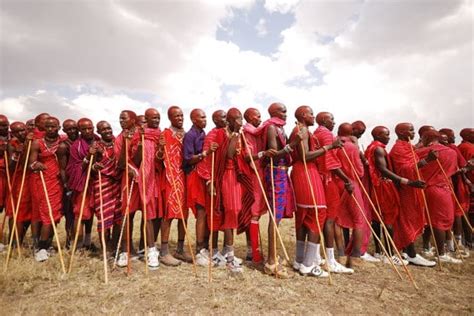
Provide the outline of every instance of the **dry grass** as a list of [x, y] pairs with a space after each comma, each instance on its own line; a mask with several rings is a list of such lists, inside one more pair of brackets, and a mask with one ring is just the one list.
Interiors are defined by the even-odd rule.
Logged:
[[[208, 284], [207, 269], [198, 267], [198, 277], [194, 278], [191, 264], [184, 264], [177, 268], [162, 267], [146, 276], [143, 262], [133, 262], [133, 274], [128, 278], [122, 270], [113, 271], [109, 276], [109, 285], [103, 283], [103, 268], [101, 258], [81, 254], [76, 257], [72, 275], [62, 276], [57, 255], [44, 263], [36, 263], [29, 252], [25, 258], [18, 259], [16, 252], [7, 273], [0, 273], [0, 309], [2, 315], [17, 314], [147, 314], [155, 313], [178, 314], [316, 314], [370, 313], [376, 314], [474, 314], [474, 287], [473, 283], [474, 259], [470, 258], [461, 266], [444, 265], [443, 270], [409, 267], [420, 289], [416, 291], [406, 278], [402, 282], [388, 265], [362, 268], [352, 276], [334, 275], [334, 286], [329, 286], [327, 280], [318, 279], [296, 275], [286, 281], [269, 277], [256, 270], [246, 267], [243, 279], [232, 278], [222, 267], [213, 271], [214, 283]], [[292, 221], [286, 220], [281, 227], [290, 256], [294, 255], [294, 226]], [[245, 238], [240, 236], [236, 238], [237, 256], [245, 256]], [[189, 227], [193, 227], [194, 221], [190, 220]], [[3, 252], [1, 261], [3, 264], [5, 256]]]

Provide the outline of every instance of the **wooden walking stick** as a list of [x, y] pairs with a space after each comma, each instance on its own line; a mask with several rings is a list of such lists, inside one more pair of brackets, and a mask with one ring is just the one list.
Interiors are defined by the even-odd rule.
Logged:
[[119, 253], [121, 249], [121, 245], [123, 237], [123, 233], [125, 229], [125, 224], [127, 223], [127, 219], [126, 215], [129, 211], [130, 203], [133, 190], [134, 180], [135, 179], [132, 179], [131, 186], [131, 188], [128, 195], [127, 196], [127, 201], [126, 206], [125, 213], [122, 217], [122, 222], [121, 229], [116, 249], [115, 260], [114, 258], [113, 268], [111, 269], [115, 269], [118, 259]]
[[[329, 284], [333, 286], [332, 276], [329, 267], [329, 262], [326, 251], [325, 239], [323, 230], [321, 229], [321, 225], [319, 219], [319, 214], [315, 192], [313, 187], [307, 166], [306, 157], [306, 153], [304, 145], [301, 140], [300, 143], [302, 154], [302, 159], [306, 176], [310, 190], [312, 200], [314, 205], [316, 216], [316, 222], [319, 232], [324, 257], [326, 269], [328, 273], [329, 279]], [[300, 127], [298, 122], [296, 122], [297, 131], [300, 132]]]
[[[131, 242], [130, 221], [130, 209], [129, 204], [126, 210], [126, 214], [125, 214], [127, 226], [126, 227], [126, 234], [127, 242], [126, 246], [127, 250], [127, 276], [131, 276]], [[129, 186], [129, 167], [128, 162], [129, 158], [129, 154], [128, 149], [129, 151], [128, 137], [125, 137], [125, 172], [126, 186], [126, 190], [127, 196], [129, 191], [131, 191], [130, 187]]]
[[75, 252], [77, 245], [80, 230], [82, 229], [82, 219], [87, 193], [91, 171], [92, 166], [94, 158], [94, 155], [92, 155], [89, 161], [86, 177], [84, 188], [82, 192], [82, 196], [80, 209], [79, 216], [77, 222], [77, 227], [76, 229], [74, 241], [69, 264], [68, 273], [69, 274], [71, 274], [74, 257]]
[[101, 230], [101, 238], [103, 254], [104, 277], [105, 284], [109, 283], [108, 282], [108, 278], [107, 257], [106, 247], [105, 234], [105, 226], [103, 210], [103, 197], [102, 184], [102, 180], [101, 171], [98, 172], [99, 189], [100, 211], [100, 217], [102, 225]]
[[[14, 225], [12, 227], [13, 231], [9, 233], [13, 235], [14, 233], [17, 244], [17, 249], [19, 257], [21, 257], [21, 245], [18, 230], [18, 228], [16, 224], [17, 220], [17, 212], [14, 205], [13, 194], [11, 178], [9, 168], [9, 162], [7, 152], [5, 149], [4, 154], [4, 158], [6, 167], [6, 171], [7, 181], [8, 190], [10, 193], [10, 200], [12, 209]], [[6, 206], [5, 208], [5, 217], [6, 215]]]
[[454, 191], [454, 189], [450, 180], [440, 162], [439, 159], [436, 159], [437, 162], [439, 167], [443, 174], [447, 183], [449, 186], [452, 194], [454, 198], [456, 203], [460, 210], [466, 222], [471, 230], [471, 232], [474, 232], [474, 230], [470, 223], [469, 219], [468, 219], [466, 214], [461, 205]]
[[[375, 232], [370, 223], [365, 213], [360, 204], [357, 200], [353, 193], [351, 193], [351, 196], [360, 211], [361, 212], [366, 223], [369, 227], [372, 233], [378, 242], [380, 243], [382, 250], [387, 257], [391, 257], [390, 256], [388, 252], [379, 237]], [[401, 280], [404, 278], [402, 276], [394, 264], [393, 261], [389, 260], [390, 264]]]
[[[30, 153], [31, 145], [31, 139], [28, 143], [25, 160], [24, 167], [21, 180], [19, 194], [16, 207], [14, 210], [14, 216], [19, 208], [22, 197], [23, 190], [25, 182], [27, 167], [28, 169], [28, 161]], [[8, 248], [6, 261], [4, 270], [6, 271], [8, 267], [9, 260], [11, 252], [11, 249], [13, 241], [13, 234], [11, 234]], [[16, 221], [17, 217], [15, 215], [13, 224], [16, 228]]]
[[40, 170], [39, 172], [41, 180], [43, 187], [43, 189], [45, 196], [48, 208], [49, 214], [50, 219], [54, 234], [54, 237], [58, 248], [58, 252], [60, 257], [61, 266], [64, 274], [66, 273], [66, 271], [60, 243], [55, 221], [53, 215], [52, 207], [51, 206], [46, 185], [44, 178], [43, 171]]
[[[344, 155], [348, 161], [351, 167], [351, 169], [354, 175], [367, 198], [377, 217], [380, 222], [388, 240], [391, 245], [395, 251], [396, 254], [401, 263], [402, 267], [415, 288], [418, 289], [418, 288], [410, 272], [404, 263], [402, 258], [392, 238], [391, 237], [389, 232], [382, 219], [381, 215], [378, 210], [375, 206], [373, 202], [365, 188], [360, 178], [357, 174], [354, 166], [348, 156], [346, 151], [344, 147], [341, 147], [342, 151]], [[388, 261], [392, 261], [392, 257], [388, 257]]]
[[195, 258], [190, 240], [190, 236], [189, 236], [184, 217], [183, 207], [181, 204], [181, 200], [178, 195], [178, 192], [174, 176], [171, 170], [172, 167], [169, 158], [167, 149], [165, 144], [164, 148], [165, 160], [166, 161], [168, 165], [169, 171], [170, 169], [170, 174], [172, 185], [173, 191], [178, 202], [179, 211], [182, 218], [181, 218], [185, 232], [186, 239], [189, 250], [192, 258], [194, 275], [197, 277], [197, 274]]
[[[431, 217], [429, 211], [429, 209], [426, 197], [424, 190], [422, 190], [421, 193], [425, 208], [425, 213], [427, 216], [428, 222], [430, 229], [431, 234], [434, 242], [437, 258], [438, 264], [438, 268], [441, 272], [442, 267], [438, 247], [432, 224]], [[417, 163], [418, 163], [414, 149], [410, 142], [409, 142], [416, 171], [418, 180], [422, 180], [420, 172]]]
[[[272, 200], [273, 212], [274, 216], [278, 216], [276, 214], [276, 199], [275, 194], [274, 173], [274, 165], [273, 158], [270, 158], [270, 172], [271, 180], [272, 196]], [[277, 268], [278, 266], [277, 252], [276, 237], [276, 223], [274, 223], [273, 226], [273, 239], [274, 259], [276, 266]], [[275, 273], [275, 277], [278, 278], [278, 273]]]
[[0, 227], [0, 242], [3, 243], [4, 241], [4, 237], [3, 235], [5, 223], [7, 218], [6, 213], [6, 209], [4, 206], [3, 212], [4, 210], [4, 214], [1, 226]]
[[210, 254], [208, 272], [208, 283], [212, 283], [213, 279], [212, 278], [212, 272], [213, 262], [212, 258], [213, 254], [213, 235], [214, 225], [213, 221], [214, 213], [214, 174], [215, 156], [215, 152], [212, 152], [211, 157], [211, 180], [210, 184], [211, 188], [210, 203]]
[[263, 185], [262, 179], [261, 179], [259, 174], [254, 160], [244, 133], [241, 133], [250, 158], [251, 164], [256, 176], [265, 202], [268, 209], [268, 212], [273, 223], [276, 228], [276, 230], [277, 236], [280, 242], [280, 246], [282, 247], [285, 257], [285, 259], [289, 262], [290, 260], [287, 251], [280, 233], [278, 228], [276, 225], [276, 220], [274, 215], [271, 210], [273, 210], [272, 209], [269, 202], [266, 191]]
[[145, 172], [145, 141], [144, 134], [141, 134], [141, 144], [142, 142], [141, 151], [142, 159], [141, 163], [142, 183], [142, 190], [143, 212], [143, 231], [144, 245], [145, 267], [145, 274], [148, 275], [148, 254], [147, 231], [147, 216], [146, 195]]

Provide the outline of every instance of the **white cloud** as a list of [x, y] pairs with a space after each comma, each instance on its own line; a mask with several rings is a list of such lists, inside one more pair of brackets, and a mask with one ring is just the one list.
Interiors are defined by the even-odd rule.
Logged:
[[266, 26], [266, 21], [264, 18], [260, 18], [255, 28], [259, 37], [263, 37], [268, 34], [268, 32]]

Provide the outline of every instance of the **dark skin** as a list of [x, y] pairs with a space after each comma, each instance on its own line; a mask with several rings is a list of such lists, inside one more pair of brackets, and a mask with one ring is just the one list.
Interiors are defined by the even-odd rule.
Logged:
[[227, 126], [226, 113], [226, 112], [222, 110], [217, 110], [219, 111], [214, 112], [212, 118], [213, 121], [217, 129], [218, 128], [222, 128]]
[[[121, 125], [124, 137], [130, 142], [131, 138], [132, 138], [135, 131], [136, 125], [135, 126], [136, 122], [135, 119], [131, 117], [128, 113], [129, 112], [122, 111], [119, 117], [120, 126]], [[118, 165], [119, 169], [124, 170], [125, 170], [125, 152], [126, 148], [125, 144], [122, 148], [118, 163]], [[134, 169], [129, 168], [129, 176], [131, 177], [135, 177], [136, 175], [133, 170]]]
[[[279, 138], [278, 135], [277, 127], [273, 125], [270, 125], [267, 130], [267, 141], [266, 148], [274, 150], [272, 159], [277, 160], [284, 157], [288, 154], [284, 149], [284, 147]], [[274, 265], [276, 256], [274, 240], [275, 240], [274, 236], [275, 232], [273, 221], [269, 221], [268, 232], [268, 255], [267, 260], [269, 265]], [[275, 103], [270, 106], [269, 110], [271, 117], [277, 117], [285, 121], [287, 117], [287, 110], [285, 105], [280, 103]], [[293, 150], [298, 145], [302, 138], [302, 134], [300, 131], [295, 138], [289, 145]], [[284, 130], [280, 132], [284, 133]]]
[[[258, 110], [250, 111], [248, 123], [252, 125], [257, 128], [261, 123], [261, 115], [259, 111]], [[263, 157], [265, 157], [270, 158], [275, 156], [276, 150], [272, 149], [267, 150], [263, 152]], [[258, 154], [257, 152], [256, 154], [252, 155], [252, 157], [254, 161], [259, 159]], [[247, 163], [250, 163], [250, 156], [246, 154], [245, 159]]]
[[71, 143], [76, 140], [79, 136], [79, 131], [76, 122], [72, 120], [68, 120], [63, 123], [63, 127], [62, 129], [64, 133], [68, 136], [68, 139]]
[[[183, 123], [184, 118], [182, 110], [179, 108], [173, 108], [170, 112], [168, 117], [171, 123], [171, 129], [176, 133], [182, 137], [184, 136]], [[172, 219], [162, 220], [161, 239], [161, 243], [168, 243], [170, 231], [171, 227]], [[178, 222], [178, 241], [184, 241], [185, 237], [185, 225], [187, 224], [186, 220], [182, 220]], [[164, 152], [166, 143], [163, 135], [160, 136], [159, 147], [158, 152]]]
[[[58, 133], [59, 129], [59, 122], [53, 118], [49, 118], [45, 120], [45, 125], [44, 125], [46, 133], [44, 139], [46, 146], [52, 146], [56, 142], [59, 137]], [[31, 153], [29, 159], [28, 164], [33, 172], [37, 172], [46, 170], [46, 166], [42, 163], [37, 161], [38, 160], [39, 148], [39, 144], [38, 140], [34, 140], [31, 147]], [[47, 225], [43, 224], [41, 228], [40, 236], [39, 237], [40, 241], [44, 242], [48, 240], [52, 233], [52, 224]], [[60, 144], [57, 151], [58, 159], [61, 154], [64, 154], [64, 148], [61, 148]], [[36, 161], [37, 160], [32, 169], [31, 164]]]
[[[322, 148], [313, 151], [309, 151], [309, 137], [311, 137], [307, 128], [314, 125], [314, 115], [312, 109], [309, 107], [305, 107], [303, 111], [298, 111], [297, 116], [297, 125], [293, 131], [293, 133], [298, 132], [302, 132], [302, 139], [299, 147], [298, 145], [296, 149], [297, 151], [298, 149], [299, 157], [305, 157], [306, 162], [314, 161], [318, 157], [324, 155], [327, 150], [329, 150], [343, 146], [340, 140], [336, 140], [333, 144], [326, 146], [326, 150]], [[309, 242], [316, 243], [320, 243], [320, 234], [312, 231], [303, 226], [301, 228], [296, 230], [296, 236], [297, 240], [304, 241], [308, 240]]]
[[35, 124], [34, 119], [31, 119], [26, 122], [27, 129], [27, 133], [32, 133], [35, 128]]

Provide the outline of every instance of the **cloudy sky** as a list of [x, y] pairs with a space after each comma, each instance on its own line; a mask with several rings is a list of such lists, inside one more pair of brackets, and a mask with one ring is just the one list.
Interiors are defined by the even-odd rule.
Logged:
[[[450, 127], [456, 129], [474, 125], [473, 86], [473, 2], [469, 0], [331, 1], [265, 0], [254, 1], [232, 0], [125, 1], [111, 0], [0, 0], [0, 112], [12, 120], [26, 120], [41, 112], [48, 112], [62, 119], [87, 116], [94, 120], [107, 119], [118, 129], [118, 115], [122, 109], [131, 109], [140, 114], [149, 106], [164, 111], [170, 105], [178, 105], [185, 109], [187, 129], [190, 125], [187, 113], [194, 107], [206, 108], [208, 114], [217, 109], [236, 106], [242, 109], [252, 106], [262, 110], [263, 118], [268, 118], [266, 107], [275, 100], [285, 103], [290, 113], [289, 124], [293, 124], [293, 113], [298, 105], [309, 104], [314, 112], [327, 111], [334, 113], [337, 123], [362, 119], [367, 123], [369, 130], [376, 125], [385, 125], [392, 129], [397, 122], [412, 121], [416, 128], [427, 123], [439, 128]], [[169, 126], [168, 120], [163, 118], [161, 127]]]

